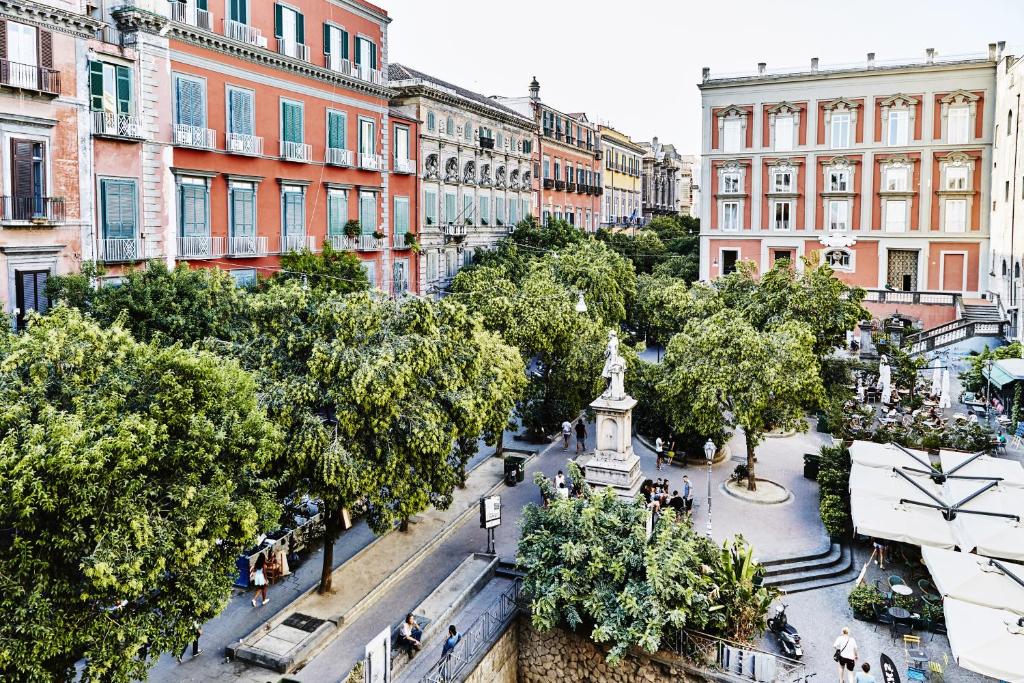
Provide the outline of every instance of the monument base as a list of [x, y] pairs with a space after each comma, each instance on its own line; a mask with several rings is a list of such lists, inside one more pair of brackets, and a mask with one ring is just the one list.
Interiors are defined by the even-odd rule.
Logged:
[[592, 488], [597, 489], [608, 487], [612, 488], [620, 499], [631, 502], [639, 496], [639, 491], [642, 484], [641, 480], [640, 459], [631, 451], [625, 459], [616, 459], [597, 457], [595, 453], [589, 453], [582, 455], [576, 459], [576, 463], [582, 468], [585, 474], [585, 480]]

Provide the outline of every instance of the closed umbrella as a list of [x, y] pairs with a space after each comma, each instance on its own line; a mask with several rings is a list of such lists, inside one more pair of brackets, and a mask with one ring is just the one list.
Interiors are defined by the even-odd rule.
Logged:
[[1008, 573], [1024, 583], [1024, 565], [1001, 561], [999, 566], [993, 565], [991, 559], [973, 554], [931, 547], [921, 547], [922, 558], [927, 567], [938, 592], [944, 597], [953, 598], [981, 606], [1004, 609], [1024, 616], [1024, 586], [1013, 579]]
[[948, 369], [944, 369], [942, 373], [941, 390], [939, 405], [940, 408], [947, 408], [951, 407], [951, 399], [950, 374]]
[[940, 367], [936, 366], [933, 371], [932, 380], [931, 395], [935, 396], [939, 396], [941, 391], [941, 377], [942, 371]]
[[948, 598], [944, 602], [944, 612], [949, 641], [954, 658], [961, 667], [1007, 683], [1024, 683], [1024, 658], [1020, 654], [1024, 649], [1024, 633], [1023, 618], [1013, 612], [975, 605], [958, 599]]

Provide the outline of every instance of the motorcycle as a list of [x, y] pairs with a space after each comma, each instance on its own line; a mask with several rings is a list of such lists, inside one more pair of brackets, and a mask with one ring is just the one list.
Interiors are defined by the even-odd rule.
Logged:
[[803, 653], [800, 636], [796, 628], [788, 623], [785, 604], [781, 603], [775, 615], [767, 620], [768, 629], [774, 634], [783, 653], [788, 657], [798, 659], [802, 658]]

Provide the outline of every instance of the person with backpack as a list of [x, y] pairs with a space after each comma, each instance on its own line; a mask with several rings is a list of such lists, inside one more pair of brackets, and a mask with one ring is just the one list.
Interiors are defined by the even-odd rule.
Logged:
[[840, 636], [834, 641], [834, 660], [838, 663], [839, 677], [839, 683], [854, 683], [854, 670], [856, 662], [858, 659], [858, 647], [856, 641], [852, 636], [848, 627], [843, 627]]

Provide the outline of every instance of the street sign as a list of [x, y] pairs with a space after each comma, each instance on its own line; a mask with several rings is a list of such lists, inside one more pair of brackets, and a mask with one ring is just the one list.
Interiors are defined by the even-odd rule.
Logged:
[[487, 529], [491, 529], [500, 525], [501, 521], [501, 511], [500, 496], [494, 495], [480, 499], [480, 528]]
[[391, 683], [390, 640], [390, 627], [385, 627], [383, 631], [367, 644], [365, 648], [364, 683]]

